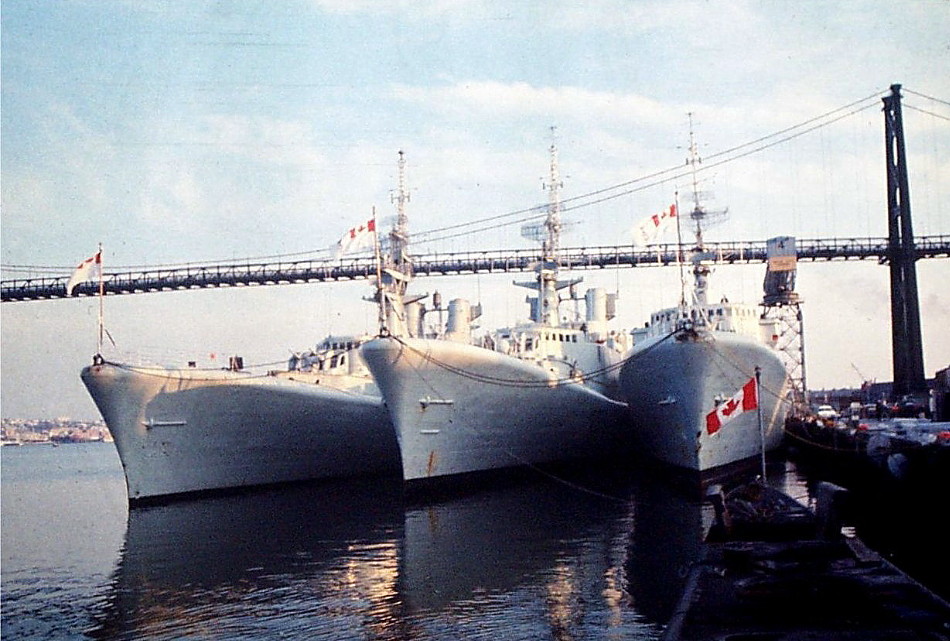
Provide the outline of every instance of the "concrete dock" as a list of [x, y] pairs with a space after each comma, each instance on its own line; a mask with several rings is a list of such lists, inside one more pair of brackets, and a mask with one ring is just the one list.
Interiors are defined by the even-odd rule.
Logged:
[[870, 549], [858, 538], [841, 534], [840, 507], [847, 499], [847, 491], [827, 483], [821, 485], [815, 514], [771, 488], [748, 486], [717, 496], [717, 523], [711, 528], [700, 560], [693, 566], [683, 596], [666, 629], [663, 641], [721, 640], [742, 641], [792, 641], [811, 640], [850, 641], [923, 639], [950, 640], [950, 605]]

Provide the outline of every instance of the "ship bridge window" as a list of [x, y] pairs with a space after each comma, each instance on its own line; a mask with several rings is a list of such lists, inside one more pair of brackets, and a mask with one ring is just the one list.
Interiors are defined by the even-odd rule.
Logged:
[[529, 351], [533, 349], [533, 339], [532, 337], [528, 337], [525, 341], [525, 351]]
[[335, 368], [338, 364], [338, 357], [339, 356], [335, 355], [331, 358], [330, 364], [330, 368]]
[[339, 363], [341, 366], [345, 364], [346, 360], [346, 359], [345, 355], [341, 355], [339, 361]]

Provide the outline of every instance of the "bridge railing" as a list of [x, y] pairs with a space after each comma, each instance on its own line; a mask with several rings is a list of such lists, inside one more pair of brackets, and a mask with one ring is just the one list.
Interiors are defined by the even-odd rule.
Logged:
[[[105, 273], [102, 278], [105, 294], [113, 295], [219, 287], [266, 285], [368, 279], [376, 275], [375, 260], [368, 255], [340, 259], [315, 259], [259, 262], [235, 261], [218, 264], [201, 264]], [[560, 263], [566, 270], [668, 266], [687, 260], [692, 248], [691, 244], [656, 244], [645, 248], [623, 245], [564, 248], [560, 251]], [[541, 257], [539, 249], [503, 249], [493, 250], [426, 254], [415, 257], [413, 263], [415, 273], [420, 276], [529, 271]], [[848, 238], [796, 239], [799, 261], [863, 260], [871, 258], [886, 263], [889, 253], [887, 237]], [[30, 278], [2, 280], [2, 302], [65, 298], [68, 276], [42, 276]], [[766, 258], [766, 241], [733, 241], [706, 244], [706, 250], [716, 262], [726, 264], [763, 262]], [[950, 257], [950, 235], [919, 236], [915, 240], [918, 259]], [[76, 286], [72, 296], [98, 295], [98, 282], [87, 282]]]

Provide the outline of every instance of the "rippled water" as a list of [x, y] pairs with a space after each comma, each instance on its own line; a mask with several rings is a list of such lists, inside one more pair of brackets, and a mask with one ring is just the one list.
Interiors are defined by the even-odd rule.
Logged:
[[698, 550], [702, 513], [697, 501], [663, 486], [630, 480], [586, 479], [567, 484], [542, 475], [447, 499], [408, 503], [396, 481], [353, 482], [287, 487], [241, 495], [180, 501], [162, 506], [127, 509], [122, 471], [114, 447], [106, 443], [2, 448], [2, 635], [4, 639], [179, 639], [302, 638], [319, 639], [656, 639], [678, 594], [691, 556]]
[[[657, 639], [681, 593], [690, 562], [699, 554], [701, 536], [712, 515], [697, 499], [665, 482], [616, 474], [559, 481], [539, 474], [448, 498], [407, 501], [398, 482], [380, 480], [285, 487], [232, 496], [178, 501], [167, 505], [128, 509], [120, 463], [111, 443], [2, 448], [2, 639], [379, 639], [383, 640], [502, 639]], [[804, 502], [809, 502], [806, 482], [789, 463], [769, 481]]]

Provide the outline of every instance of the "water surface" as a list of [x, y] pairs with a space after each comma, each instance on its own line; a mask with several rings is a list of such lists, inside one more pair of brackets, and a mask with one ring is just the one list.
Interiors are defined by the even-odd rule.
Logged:
[[407, 500], [399, 483], [387, 480], [299, 485], [229, 496], [181, 500], [166, 505], [127, 509], [121, 467], [112, 444], [3, 447], [2, 632], [4, 639], [250, 639], [269, 638], [358, 639], [656, 639], [678, 594], [701, 533], [701, 508], [696, 500], [665, 486], [598, 476], [565, 482], [540, 474], [437, 500]]

